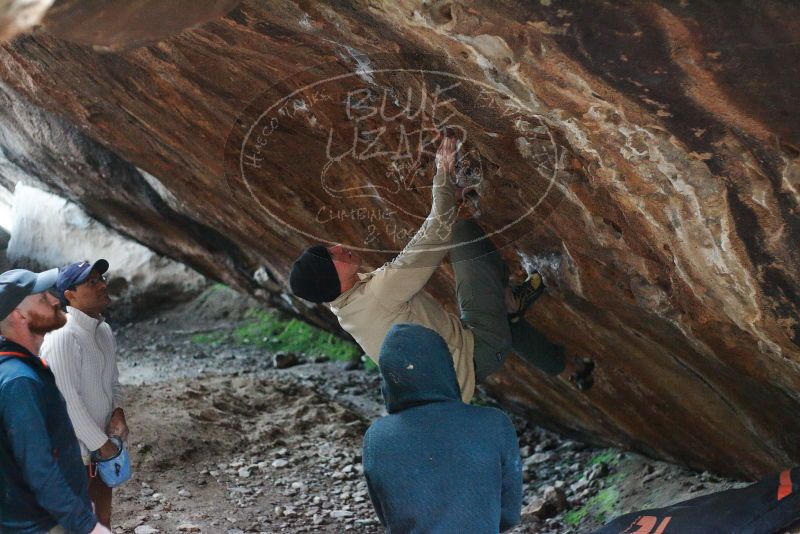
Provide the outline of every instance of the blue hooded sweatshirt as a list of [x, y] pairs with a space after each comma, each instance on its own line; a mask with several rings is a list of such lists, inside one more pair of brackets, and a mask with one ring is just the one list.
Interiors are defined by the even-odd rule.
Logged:
[[0, 532], [11, 534], [42, 534], [59, 524], [73, 534], [87, 534], [97, 525], [88, 495], [88, 486], [86, 470], [81, 459], [79, 445], [69, 418], [63, 398], [57, 388], [53, 374], [38, 358], [19, 345], [0, 337], [0, 356]]
[[519, 521], [522, 502], [522, 470], [516, 432], [508, 416], [500, 410], [463, 404], [451, 356], [443, 339], [433, 330], [414, 324], [398, 324], [390, 329], [381, 347], [379, 365], [383, 380], [382, 390], [389, 415], [374, 422], [364, 437], [363, 461], [370, 497], [380, 520], [390, 533], [494, 534], [509, 529]]

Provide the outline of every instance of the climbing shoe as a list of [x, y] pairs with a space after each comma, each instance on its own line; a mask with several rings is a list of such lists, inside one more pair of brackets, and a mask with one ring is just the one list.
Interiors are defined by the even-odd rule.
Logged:
[[543, 294], [546, 288], [541, 275], [538, 271], [532, 271], [523, 282], [512, 287], [512, 293], [518, 303], [518, 309], [509, 315], [509, 320], [514, 323], [524, 316], [529, 307]]
[[579, 391], [587, 391], [593, 386], [594, 382], [593, 376], [592, 374], [595, 366], [594, 361], [588, 358], [581, 358], [576, 360], [576, 370], [569, 378], [570, 382], [574, 384]]

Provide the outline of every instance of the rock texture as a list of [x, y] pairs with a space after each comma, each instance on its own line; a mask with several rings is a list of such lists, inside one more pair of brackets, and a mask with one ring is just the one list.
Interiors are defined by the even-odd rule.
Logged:
[[12, 218], [11, 201], [13, 197], [10, 191], [0, 186], [0, 270], [5, 271], [8, 267], [6, 251], [10, 237], [9, 230]]
[[[156, 254], [140, 244], [127, 239], [93, 220], [76, 204], [35, 188], [20, 184], [15, 189], [13, 231], [7, 249], [7, 255], [12, 264], [29, 268], [45, 269], [87, 259], [92, 261], [102, 258], [109, 260], [108, 287], [113, 303], [108, 315], [111, 320], [118, 323], [150, 313], [159, 306], [185, 300], [199, 293], [206, 284], [206, 280], [196, 272], [182, 264]], [[2, 248], [2, 238], [0, 234], [0, 248]]]
[[[225, 2], [199, 1], [197, 15], [176, 8], [168, 26], [159, 23], [166, 16], [145, 0], [105, 2], [101, 16], [72, 2], [57, 2], [35, 35], [24, 35], [0, 48], [2, 180], [35, 180], [81, 203], [94, 216], [157, 250], [242, 289], [304, 308], [281, 292], [291, 260], [312, 241], [331, 240], [362, 248], [368, 261], [379, 265], [401, 246], [425, 214], [432, 129], [449, 123], [466, 136], [472, 177], [479, 183], [481, 221], [514, 264], [543, 271], [551, 289], [530, 316], [552, 338], [599, 361], [597, 385], [587, 397], [514, 359], [490, 386], [507, 404], [548, 425], [719, 472], [757, 476], [800, 461], [800, 347], [798, 253], [800, 230], [800, 135], [798, 131], [800, 6], [777, 0], [731, 6], [710, 2], [580, 2], [576, 0], [436, 2], [242, 2], [228, 11]], [[127, 33], [76, 31], [81, 20], [101, 20], [114, 29], [114, 14], [138, 13]], [[446, 269], [431, 284], [435, 297], [452, 307]], [[56, 37], [71, 20], [71, 35]]]
[[53, 4], [53, 0], [0, 0], [0, 41], [4, 41], [12, 38], [21, 32], [28, 30], [40, 22], [43, 16]]

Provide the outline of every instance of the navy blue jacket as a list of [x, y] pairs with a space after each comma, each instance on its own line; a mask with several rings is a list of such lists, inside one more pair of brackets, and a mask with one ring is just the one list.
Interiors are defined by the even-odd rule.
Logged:
[[88, 495], [88, 485], [86, 469], [81, 460], [79, 445], [69, 418], [64, 400], [57, 388], [53, 374], [40, 360], [26, 349], [0, 337], [0, 352], [20, 353], [24, 356], [0, 355], [0, 490], [0, 532], [11, 534], [42, 534], [59, 524], [72, 534], [87, 534], [97, 525]]
[[494, 534], [510, 528], [519, 521], [522, 502], [522, 470], [516, 432], [507, 415], [500, 410], [464, 404], [461, 400], [453, 363], [446, 343], [435, 331], [418, 325], [404, 324], [392, 327], [382, 345], [379, 360], [383, 383], [382, 389], [389, 415], [374, 422], [364, 437], [363, 463], [370, 496], [380, 521], [390, 533]]

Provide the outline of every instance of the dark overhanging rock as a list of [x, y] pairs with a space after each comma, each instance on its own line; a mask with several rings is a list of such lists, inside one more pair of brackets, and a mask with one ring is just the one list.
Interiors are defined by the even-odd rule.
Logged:
[[[86, 156], [48, 157], [70, 144], [29, 135], [36, 122], [20, 124], [16, 141], [2, 140], [3, 149], [27, 172], [85, 206], [93, 215], [144, 243], [243, 290], [258, 291], [253, 272], [279, 292], [292, 258], [310, 239], [265, 215], [259, 203], [280, 208], [294, 227], [311, 233], [319, 205], [319, 170], [326, 139], [311, 128], [295, 129], [267, 159], [272, 179], [247, 192], [240, 175], [224, 165], [229, 132], [258, 118], [244, 109], [272, 87], [281, 92], [314, 77], [313, 65], [327, 74], [357, 71], [396, 91], [421, 80], [418, 76], [390, 79], [372, 72], [388, 66], [418, 67], [423, 55], [449, 70], [498, 88], [484, 106], [464, 109], [476, 93], [461, 94], [455, 105], [469, 123], [470, 140], [487, 162], [489, 191], [484, 194], [484, 223], [494, 229], [526, 202], [525, 193], [545, 182], [542, 172], [522, 173], [517, 162], [530, 140], [490, 111], [503, 94], [520, 102], [531, 118], [542, 121], [558, 155], [557, 186], [542, 210], [504, 235], [508, 260], [536, 265], [546, 274], [551, 290], [531, 315], [543, 330], [575, 352], [594, 355], [599, 363], [598, 387], [587, 397], [512, 360], [490, 386], [504, 401], [547, 425], [719, 472], [755, 476], [798, 462], [800, 384], [798, 247], [800, 232], [800, 155], [797, 125], [798, 6], [776, 1], [721, 7], [713, 2], [667, 5], [561, 1], [546, 5], [475, 1], [347, 5], [242, 3], [226, 15], [196, 27], [197, 19], [184, 21], [192, 29], [140, 48], [105, 54], [46, 33], [77, 13], [65, 1], [40, 31], [0, 49], [0, 79], [24, 99], [62, 117], [62, 128], [80, 133]], [[368, 224], [344, 216], [326, 228], [331, 238], [349, 243], [366, 235]], [[349, 185], [369, 184], [381, 166], [371, 162], [347, 167]], [[187, 210], [175, 212], [136, 168], [150, 172]], [[426, 197], [410, 193], [399, 205], [411, 213], [400, 220], [412, 227]], [[432, 287], [442, 302], [450, 302], [448, 278], [440, 272]], [[318, 120], [342, 115], [334, 106], [317, 103]], [[368, 259], [379, 264], [387, 255], [374, 253]]]
[[293, 301], [287, 301], [280, 287], [263, 283], [255, 274], [268, 269], [245, 253], [218, 231], [201, 223], [171, 206], [157, 179], [138, 169], [92, 139], [65, 120], [31, 105], [4, 84], [0, 84], [0, 148], [3, 158], [0, 162], [0, 185], [12, 190], [20, 182], [38, 187], [78, 203], [95, 219], [162, 254], [190, 265], [202, 273], [241, 291], [253, 294], [263, 301], [325, 328], [339, 332], [329, 314], [295, 305]]
[[223, 16], [238, 4], [241, 0], [171, 0], [167, 2], [160, 0], [139, 0], [135, 1], [115, 0], [60, 0], [47, 12], [43, 22], [48, 32], [62, 39], [89, 45], [98, 50], [122, 50], [160, 41], [187, 29]]

